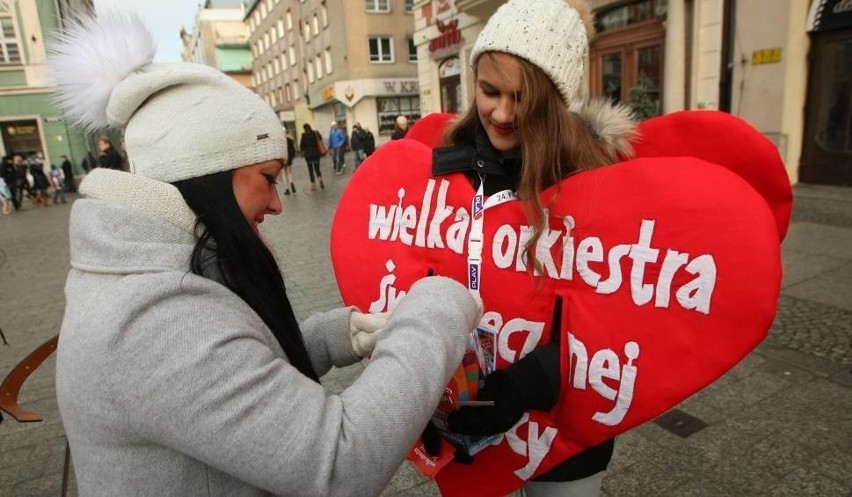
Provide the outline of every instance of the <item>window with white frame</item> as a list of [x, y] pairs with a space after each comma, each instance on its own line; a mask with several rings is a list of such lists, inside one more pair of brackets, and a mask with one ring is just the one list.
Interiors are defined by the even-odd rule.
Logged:
[[284, 21], [280, 19], [277, 22], [277, 34], [278, 38], [283, 38], [284, 36]]
[[369, 51], [371, 63], [392, 63], [394, 59], [392, 38], [388, 37], [369, 37]]
[[328, 13], [327, 6], [323, 3], [321, 7], [320, 13], [322, 22], [322, 27], [324, 28], [328, 27], [329, 23], [328, 22]]
[[405, 0], [405, 11], [406, 13], [410, 13], [413, 11], [414, 1], [415, 0]]
[[0, 64], [19, 64], [21, 61], [20, 47], [17, 41], [15, 26], [13, 18], [9, 15], [0, 15]]
[[312, 35], [317, 36], [319, 32], [319, 26], [318, 17], [315, 13], [312, 19]]
[[310, 41], [311, 37], [311, 34], [309, 22], [306, 19], [303, 24], [304, 37], [306, 42]]
[[327, 74], [331, 74], [333, 71], [333, 66], [332, 57], [331, 53], [330, 48], [326, 48], [324, 52], [325, 70]]
[[417, 50], [414, 41], [413, 37], [408, 37], [408, 58], [409, 62], [413, 63], [417, 63]]
[[308, 82], [313, 83], [315, 79], [314, 76], [314, 69], [313, 64], [306, 64], [308, 76]]
[[300, 96], [300, 84], [298, 79], [294, 80], [291, 86], [294, 100], [298, 100]]
[[296, 63], [296, 57], [295, 46], [291, 45], [288, 50], [290, 65], [295, 67]]
[[288, 31], [289, 31], [293, 29], [293, 23], [292, 14], [290, 10], [289, 9], [286, 13], [286, 26]]
[[317, 79], [321, 79], [324, 75], [323, 71], [323, 67], [322, 56], [318, 54], [315, 58], [316, 73]]
[[287, 102], [291, 102], [293, 98], [292, 87], [292, 85], [288, 83], [286, 86], [286, 98]]
[[390, 12], [390, 0], [366, 0], [366, 12]]

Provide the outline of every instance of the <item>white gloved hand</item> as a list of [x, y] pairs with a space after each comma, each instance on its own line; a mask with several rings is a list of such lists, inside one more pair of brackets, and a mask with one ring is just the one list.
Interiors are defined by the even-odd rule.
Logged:
[[381, 332], [386, 323], [390, 313], [386, 312], [374, 314], [365, 314], [354, 310], [350, 313], [349, 320], [349, 328], [351, 344], [355, 353], [362, 358], [368, 357], [372, 354], [376, 340]]

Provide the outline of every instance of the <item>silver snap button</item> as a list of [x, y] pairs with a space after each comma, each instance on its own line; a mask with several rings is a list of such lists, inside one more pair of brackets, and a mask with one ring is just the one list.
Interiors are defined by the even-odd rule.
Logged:
[[485, 164], [483, 160], [477, 160], [476, 165], [480, 168], [484, 168], [485, 166]]

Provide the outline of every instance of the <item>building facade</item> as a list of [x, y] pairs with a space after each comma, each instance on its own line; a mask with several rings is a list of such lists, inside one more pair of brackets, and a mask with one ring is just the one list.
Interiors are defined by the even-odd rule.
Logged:
[[326, 137], [332, 121], [338, 122], [349, 135], [355, 122], [372, 131], [378, 145], [390, 138], [397, 115], [405, 115], [413, 122], [420, 118], [420, 93], [417, 75], [416, 51], [413, 42], [413, 0], [259, 0], [250, 5], [246, 13], [250, 46], [254, 60], [253, 81], [257, 91], [279, 114], [284, 124], [298, 141], [304, 123], [309, 123]]
[[[852, 65], [852, 0], [586, 0], [595, 12], [597, 33], [590, 46], [583, 94], [606, 97], [631, 104], [642, 119], [679, 110], [718, 109], [743, 117], [777, 145], [792, 183], [803, 181], [852, 185], [850, 69]], [[470, 49], [486, 21], [505, 0], [416, 0], [414, 7], [415, 30], [422, 113], [464, 111], [474, 99], [470, 70]], [[825, 24], [808, 22], [809, 12], [820, 12]]]
[[191, 32], [181, 31], [181, 36], [184, 45], [182, 55], [182, 60], [211, 66], [218, 69], [247, 87], [251, 87], [252, 58], [249, 51], [247, 27], [244, 22], [245, 10], [240, 0], [207, 0], [199, 9]]
[[47, 55], [45, 43], [50, 33], [62, 28], [62, 23], [77, 11], [91, 13], [93, 8], [91, 0], [32, 0], [28, 1], [0, 0], [0, 155], [20, 154], [25, 158], [34, 155], [41, 155], [45, 165], [59, 164], [61, 155], [67, 155], [71, 160], [77, 174], [82, 173], [81, 162], [90, 146], [88, 138], [64, 118], [61, 111], [52, 101], [53, 89], [49, 81], [45, 63]]

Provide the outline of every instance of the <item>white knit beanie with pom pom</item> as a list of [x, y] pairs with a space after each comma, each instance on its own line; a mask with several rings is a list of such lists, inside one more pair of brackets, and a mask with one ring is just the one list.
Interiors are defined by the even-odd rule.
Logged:
[[471, 53], [471, 61], [474, 67], [479, 56], [486, 52], [502, 52], [518, 56], [538, 67], [552, 80], [567, 104], [574, 98], [584, 74], [584, 63], [587, 55], [591, 26], [587, 26], [591, 18], [583, 19], [589, 10], [582, 0], [573, 0], [569, 2], [579, 8], [572, 7], [564, 0], [509, 0], [492, 15], [476, 40]]
[[49, 60], [52, 78], [58, 87], [57, 100], [68, 116], [88, 131], [107, 127], [124, 128], [124, 138], [132, 173], [169, 183], [277, 159], [286, 160], [287, 147], [284, 131], [275, 113], [262, 99], [221, 72], [203, 65], [188, 63], [152, 63], [156, 48], [150, 33], [138, 17], [110, 13], [96, 18], [77, 18], [54, 45]]

